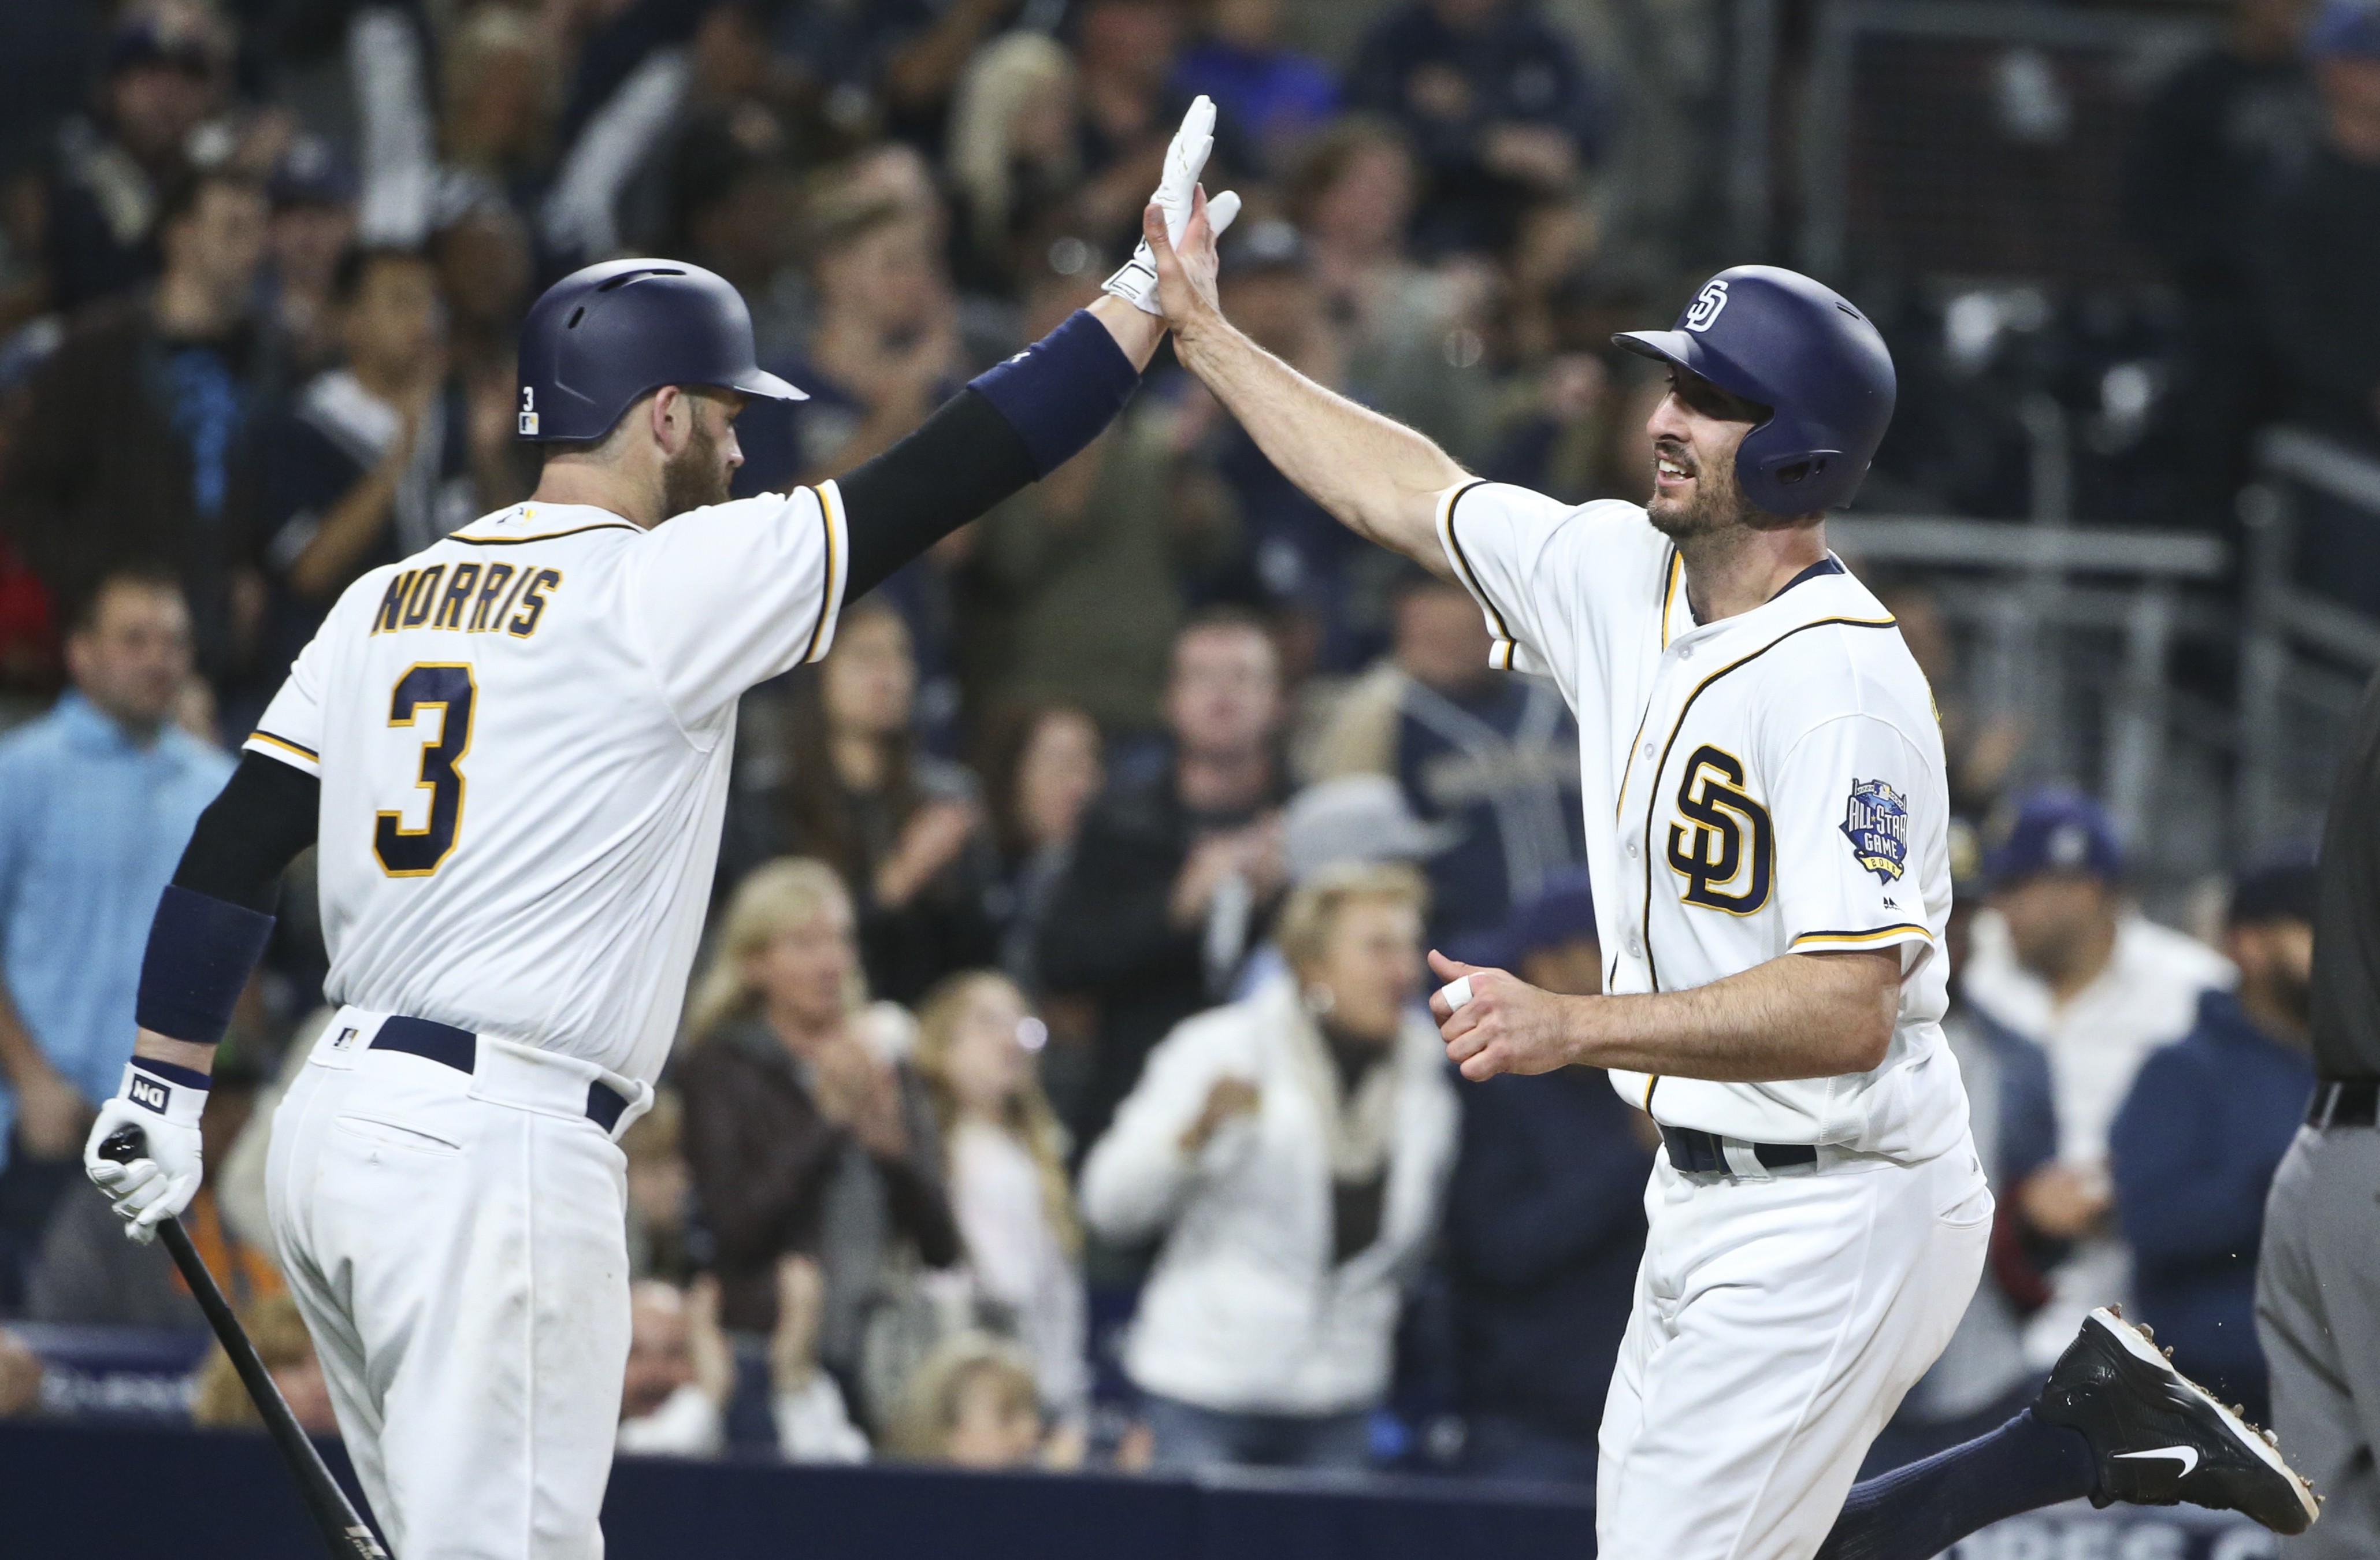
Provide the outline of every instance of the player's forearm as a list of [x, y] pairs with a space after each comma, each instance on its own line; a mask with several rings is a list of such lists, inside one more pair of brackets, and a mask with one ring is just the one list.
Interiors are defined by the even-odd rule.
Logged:
[[1428, 438], [1323, 387], [1270, 354], [1213, 309], [1204, 309], [1177, 333], [1176, 350], [1185, 366], [1211, 390], [1282, 475], [1351, 529], [1375, 542], [1408, 555], [1442, 576], [1451, 573], [1436, 536], [1437, 497], [1468, 474]]
[[1567, 1021], [1575, 1061], [1597, 1067], [1720, 1082], [1755, 1082], [1837, 1076], [1866, 1071], [1881, 1062], [1889, 1045], [1898, 1010], [1900, 972], [1898, 952], [1789, 954], [1699, 988], [1670, 993], [1571, 998]]

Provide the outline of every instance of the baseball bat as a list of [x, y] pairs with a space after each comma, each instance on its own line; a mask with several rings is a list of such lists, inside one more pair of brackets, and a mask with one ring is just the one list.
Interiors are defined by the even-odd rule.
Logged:
[[[296, 1419], [178, 1218], [168, 1215], [156, 1226], [158, 1233], [217, 1336], [297, 1481], [310, 1513], [335, 1560], [391, 1560], [385, 1551], [330, 1473], [315, 1445]], [[144, 1156], [146, 1137], [138, 1126], [128, 1125], [107, 1137], [99, 1149], [101, 1156], [125, 1164]]]

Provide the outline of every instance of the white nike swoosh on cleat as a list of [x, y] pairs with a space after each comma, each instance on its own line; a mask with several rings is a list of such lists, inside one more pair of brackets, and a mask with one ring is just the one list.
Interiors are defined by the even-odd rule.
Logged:
[[2174, 1458], [2181, 1463], [2180, 1477], [2186, 1477], [2193, 1471], [2200, 1459], [2198, 1451], [2191, 1447], [2177, 1445], [2161, 1448], [2133, 1452], [2115, 1454], [2116, 1460], [2166, 1457]]

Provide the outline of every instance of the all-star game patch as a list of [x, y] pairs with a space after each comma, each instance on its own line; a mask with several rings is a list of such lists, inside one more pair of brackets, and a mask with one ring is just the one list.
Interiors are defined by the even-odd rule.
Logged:
[[1861, 780], [1854, 778], [1847, 804], [1846, 817], [1841, 828], [1861, 868], [1876, 873], [1881, 884], [1900, 879], [1904, 873], [1908, 848], [1908, 809], [1906, 798], [1882, 780]]

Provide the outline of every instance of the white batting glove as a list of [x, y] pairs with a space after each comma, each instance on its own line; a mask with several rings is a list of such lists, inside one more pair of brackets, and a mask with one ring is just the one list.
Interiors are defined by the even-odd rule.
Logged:
[[[209, 1091], [151, 1073], [138, 1058], [128, 1063], [118, 1094], [102, 1106], [86, 1142], [85, 1161], [87, 1175], [109, 1197], [116, 1213], [128, 1221], [126, 1235], [142, 1245], [153, 1241], [156, 1225], [186, 1211], [202, 1179], [200, 1123]], [[101, 1155], [107, 1139], [128, 1126], [139, 1129], [145, 1142], [141, 1156], [124, 1164]]]
[[[1193, 194], [1212, 148], [1216, 109], [1210, 99], [1202, 94], [1195, 100], [1169, 147], [1160, 185], [1151, 199], [1162, 210], [1169, 241], [1177, 244], [1192, 212]], [[1158, 278], [1152, 254], [1145, 238], [1138, 243], [1131, 259], [1103, 284], [1103, 291], [1129, 301], [1144, 312], [1160, 316], [1163, 311], [1158, 300]], [[1228, 191], [1210, 200], [1208, 207], [1210, 228], [1219, 238], [1237, 216], [1242, 203], [1236, 193]]]

